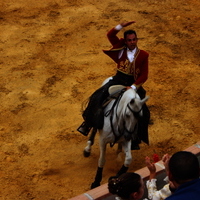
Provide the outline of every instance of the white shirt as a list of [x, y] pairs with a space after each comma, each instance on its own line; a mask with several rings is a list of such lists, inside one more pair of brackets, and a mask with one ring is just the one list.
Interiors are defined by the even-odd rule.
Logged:
[[157, 190], [156, 181], [156, 179], [152, 179], [152, 180], [149, 181], [149, 179], [146, 183], [148, 191], [148, 198], [152, 200], [163, 200], [172, 194], [171, 193], [171, 192], [169, 188], [169, 184], [166, 184], [161, 190]]
[[136, 47], [134, 50], [129, 50], [127, 47], [127, 56], [130, 62], [133, 62], [135, 55], [136, 51]]
[[[137, 48], [133, 49], [135, 50], [129, 50], [127, 47], [127, 56], [129, 61], [132, 62], [133, 62], [133, 61], [135, 57], [135, 55]], [[124, 49], [123, 49], [119, 52], [118, 59], [120, 59], [124, 51]]]

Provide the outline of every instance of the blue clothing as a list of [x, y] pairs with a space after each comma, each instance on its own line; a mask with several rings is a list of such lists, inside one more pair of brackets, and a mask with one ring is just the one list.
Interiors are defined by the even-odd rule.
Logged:
[[193, 180], [189, 182], [185, 183], [178, 188], [172, 195], [165, 199], [166, 200], [190, 200], [188, 199], [195, 200], [200, 200], [200, 180], [199, 178], [194, 180]]

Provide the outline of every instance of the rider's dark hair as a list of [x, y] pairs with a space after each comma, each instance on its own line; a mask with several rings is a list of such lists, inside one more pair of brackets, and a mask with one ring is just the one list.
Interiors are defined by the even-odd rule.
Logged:
[[108, 180], [108, 188], [110, 193], [115, 194], [122, 198], [127, 199], [129, 199], [131, 194], [135, 192], [138, 192], [141, 186], [141, 177], [139, 174], [131, 172], [130, 172], [122, 174], [118, 177], [113, 177]]
[[135, 34], [135, 35], [137, 39], [137, 36], [136, 31], [132, 30], [128, 30], [124, 32], [124, 39], [126, 39], [126, 36], [130, 34]]
[[181, 184], [190, 180], [192, 180], [198, 178], [199, 178], [199, 166], [200, 168], [199, 164], [198, 159], [196, 155], [190, 152], [184, 151], [180, 151], [174, 154], [173, 154], [169, 161], [169, 170], [172, 175], [173, 179], [179, 184]]

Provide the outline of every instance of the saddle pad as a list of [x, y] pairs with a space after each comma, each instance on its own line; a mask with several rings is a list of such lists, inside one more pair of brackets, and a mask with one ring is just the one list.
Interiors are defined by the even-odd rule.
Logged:
[[122, 90], [122, 89], [126, 88], [126, 86], [120, 85], [112, 85], [114, 86], [110, 86], [108, 90], [109, 94], [111, 95]]

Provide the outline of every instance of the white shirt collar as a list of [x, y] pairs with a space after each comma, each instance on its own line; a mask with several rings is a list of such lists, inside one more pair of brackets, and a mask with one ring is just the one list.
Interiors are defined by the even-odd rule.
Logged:
[[131, 51], [128, 47], [127, 50], [128, 51], [134, 53], [136, 52], [137, 47], [136, 47], [132, 50]]

